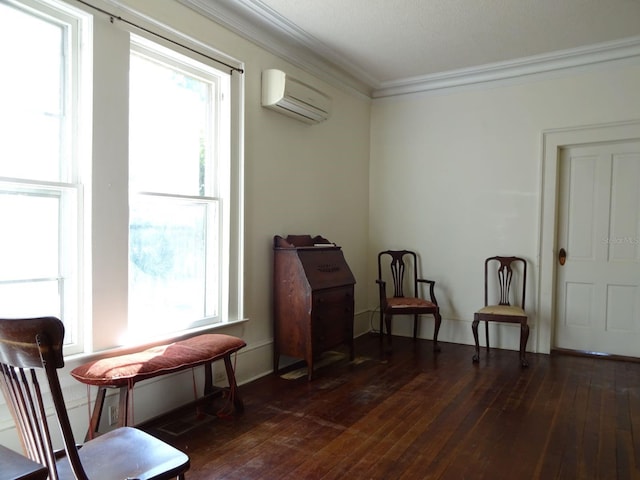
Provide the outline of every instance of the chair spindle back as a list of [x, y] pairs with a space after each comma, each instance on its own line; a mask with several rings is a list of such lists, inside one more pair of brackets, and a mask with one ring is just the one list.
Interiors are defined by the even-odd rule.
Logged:
[[57, 369], [64, 366], [62, 347], [64, 335], [64, 327], [61, 321], [53, 316], [27, 319], [0, 319], [0, 385], [15, 422], [25, 454], [34, 461], [47, 466], [50, 480], [57, 480], [56, 458], [49, 423], [47, 419], [47, 406], [38, 378], [39, 372], [44, 372], [62, 436], [66, 453], [76, 477], [80, 480], [88, 479], [81, 465], [58, 378]]

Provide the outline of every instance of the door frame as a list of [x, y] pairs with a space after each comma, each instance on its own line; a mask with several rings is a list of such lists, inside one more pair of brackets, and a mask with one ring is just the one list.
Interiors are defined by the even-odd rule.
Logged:
[[628, 121], [566, 128], [545, 130], [542, 134], [542, 149], [540, 199], [539, 275], [537, 317], [537, 337], [538, 353], [549, 353], [554, 346], [556, 294], [557, 220], [559, 189], [559, 174], [560, 152], [561, 148], [607, 142], [628, 141], [640, 141], [640, 119]]

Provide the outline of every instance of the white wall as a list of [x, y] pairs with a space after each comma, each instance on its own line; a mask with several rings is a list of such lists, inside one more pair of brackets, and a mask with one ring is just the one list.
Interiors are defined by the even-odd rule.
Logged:
[[[552, 319], [537, 319], [541, 198], [542, 132], [551, 129], [640, 119], [640, 65], [608, 64], [591, 69], [499, 85], [493, 84], [449, 91], [406, 95], [375, 100], [372, 109], [370, 178], [370, 251], [395, 247], [414, 249], [421, 254], [423, 275], [437, 281], [436, 294], [444, 317], [439, 340], [472, 344], [471, 327], [474, 313], [483, 303], [483, 261], [492, 255], [519, 255], [529, 260], [527, 304], [532, 326], [528, 350], [549, 352]], [[492, 345], [517, 350], [519, 330], [516, 326], [493, 326]], [[423, 322], [421, 337], [432, 338], [433, 321], [427, 317]], [[395, 322], [399, 334], [410, 334], [410, 322]], [[376, 259], [370, 259], [370, 278], [374, 276]], [[370, 282], [370, 298], [375, 305], [374, 284]]]
[[[368, 329], [367, 266], [369, 180], [368, 176], [370, 100], [341, 90], [315, 78], [175, 2], [151, 0], [128, 0], [123, 3], [154, 19], [190, 36], [245, 63], [245, 145], [244, 182], [245, 228], [244, 256], [245, 316], [249, 321], [219, 331], [242, 337], [248, 344], [237, 357], [237, 376], [240, 383], [268, 373], [272, 370], [272, 244], [274, 234], [319, 234], [342, 246], [345, 257], [356, 279], [355, 297], [358, 334]], [[329, 121], [310, 126], [260, 107], [261, 71], [267, 68], [279, 68], [322, 90], [333, 98], [333, 113]], [[137, 422], [144, 420], [192, 400], [191, 372], [180, 375], [160, 378], [141, 383], [135, 390], [135, 413]], [[87, 396], [85, 387], [69, 377], [68, 372], [77, 363], [69, 361], [67, 367], [61, 374], [67, 403], [78, 440], [82, 441], [88, 423]], [[0, 408], [0, 443], [18, 449], [19, 444], [6, 408]], [[217, 371], [225, 371], [221, 364]]]

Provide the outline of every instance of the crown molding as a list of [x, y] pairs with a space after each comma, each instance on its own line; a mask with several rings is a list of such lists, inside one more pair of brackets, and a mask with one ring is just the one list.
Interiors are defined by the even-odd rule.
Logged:
[[264, 5], [253, 1], [239, 0], [176, 0], [180, 3], [204, 16], [273, 54], [327, 82], [336, 86], [370, 98], [373, 92], [370, 82], [361, 80], [365, 76], [362, 72], [350, 73], [355, 69], [336, 66], [334, 62], [328, 61], [326, 56], [317, 53], [319, 43], [292, 24], [286, 21]]
[[420, 92], [425, 92], [497, 82], [513, 81], [527, 77], [545, 75], [600, 65], [606, 63], [625, 61], [640, 61], [640, 36], [636, 36], [617, 41], [607, 42], [579, 48], [560, 51], [535, 56], [525, 57], [511, 61], [488, 64], [466, 69], [445, 72], [384, 83], [375, 88], [372, 94], [372, 98], [378, 98]]
[[579, 68], [595, 67], [614, 61], [640, 61], [640, 36], [573, 49], [565, 50], [503, 62], [387, 82], [380, 82], [355, 67], [323, 44], [294, 25], [258, 0], [177, 0], [182, 4], [265, 49], [271, 53], [332, 84], [371, 98], [378, 98], [422, 92], [434, 92], [483, 85], [490, 83], [522, 81], [528, 77], [561, 73]]

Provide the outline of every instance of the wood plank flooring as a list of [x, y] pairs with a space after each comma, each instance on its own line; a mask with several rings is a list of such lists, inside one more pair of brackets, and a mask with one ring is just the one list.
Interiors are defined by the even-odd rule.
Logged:
[[406, 479], [640, 479], [640, 363], [560, 355], [528, 355], [530, 368], [520, 369], [517, 351], [492, 350], [488, 358], [483, 348], [479, 364], [472, 364], [473, 346], [442, 343], [442, 353], [433, 354], [431, 341], [394, 337], [392, 351], [382, 348], [375, 334], [356, 339], [356, 362], [348, 362], [348, 356], [318, 370], [312, 383], [305, 376], [291, 381], [272, 375], [239, 387], [246, 409], [242, 415], [227, 417], [204, 416], [182, 435], [169, 435], [158, 427], [194, 413], [193, 408], [172, 414], [144, 427], [189, 454], [193, 465], [186, 479], [268, 479]]

